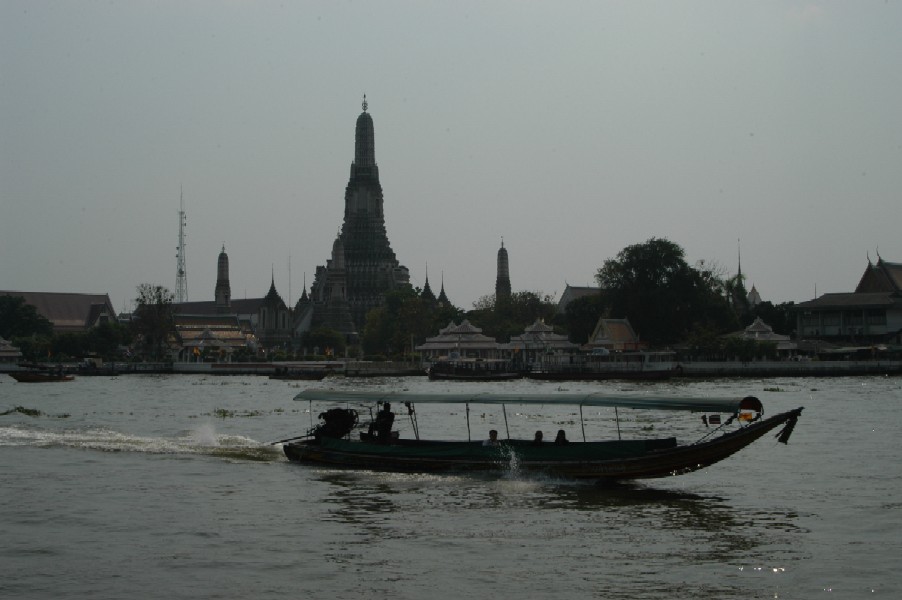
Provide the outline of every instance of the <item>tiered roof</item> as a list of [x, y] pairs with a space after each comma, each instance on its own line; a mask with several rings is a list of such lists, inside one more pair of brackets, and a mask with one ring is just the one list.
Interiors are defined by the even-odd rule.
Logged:
[[570, 342], [566, 335], [558, 334], [554, 333], [553, 327], [546, 324], [543, 319], [537, 319], [534, 323], [524, 329], [524, 333], [518, 336], [512, 336], [510, 342], [505, 346], [511, 350], [532, 350], [540, 348], [546, 351], [573, 351], [577, 349], [578, 345]]
[[474, 354], [485, 357], [494, 357], [498, 352], [500, 347], [496, 340], [483, 334], [481, 329], [473, 325], [466, 319], [458, 325], [452, 322], [440, 331], [438, 336], [427, 338], [425, 343], [416, 347], [417, 351], [424, 352], [431, 355], [449, 355], [456, 352], [462, 356], [466, 356]]

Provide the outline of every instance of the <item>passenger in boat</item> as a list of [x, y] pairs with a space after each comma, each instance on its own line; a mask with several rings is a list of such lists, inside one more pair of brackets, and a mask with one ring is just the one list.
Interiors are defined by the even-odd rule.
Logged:
[[376, 416], [374, 425], [377, 441], [386, 444], [390, 442], [391, 436], [391, 430], [395, 416], [391, 409], [390, 403], [386, 402]]
[[557, 445], [563, 445], [569, 443], [569, 440], [567, 440], [565, 432], [562, 428], [557, 433], [554, 443]]
[[489, 433], [489, 438], [483, 442], [483, 446], [495, 446], [499, 445], [498, 434], [497, 430], [492, 429]]
[[536, 430], [535, 436], [533, 441], [533, 445], [541, 445], [543, 442], [543, 434], [541, 430], [537, 431]]

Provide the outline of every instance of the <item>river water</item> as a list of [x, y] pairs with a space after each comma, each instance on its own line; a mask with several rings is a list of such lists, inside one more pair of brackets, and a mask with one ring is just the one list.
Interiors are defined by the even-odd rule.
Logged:
[[[554, 390], [721, 396], [758, 395], [768, 414], [799, 406], [806, 407], [787, 447], [769, 435], [724, 462], [685, 476], [606, 487], [509, 472], [493, 476], [387, 474], [292, 465], [271, 442], [304, 432], [311, 422], [310, 406], [292, 399], [304, 387], [356, 389], [462, 390], [423, 379], [338, 379], [319, 382], [286, 382], [257, 377], [161, 376], [79, 377], [72, 383], [22, 384], [0, 378], [0, 439], [0, 597], [7, 598], [374, 598], [744, 598], [902, 598], [902, 378], [777, 379], [631, 384], [622, 382], [554, 384], [525, 381], [469, 387], [465, 389], [534, 392]], [[509, 434], [523, 438], [542, 428], [547, 438], [564, 427], [572, 440], [582, 436], [578, 408], [507, 407]], [[625, 433], [676, 432], [681, 442], [694, 440], [701, 426], [697, 415], [619, 413]], [[417, 419], [421, 436], [467, 439], [466, 417], [461, 406], [421, 405]], [[469, 418], [474, 440], [494, 427], [506, 435], [504, 414], [475, 407]], [[586, 409], [584, 419], [589, 437], [617, 434], [609, 409]], [[413, 436], [411, 420], [395, 407], [400, 435]]]

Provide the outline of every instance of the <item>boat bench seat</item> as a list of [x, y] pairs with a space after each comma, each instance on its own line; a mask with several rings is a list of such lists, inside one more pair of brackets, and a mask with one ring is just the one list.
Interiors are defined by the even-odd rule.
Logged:
[[646, 446], [649, 451], [663, 450], [675, 448], [677, 445], [677, 441], [675, 437], [671, 437], [667, 438], [663, 438], [646, 440]]

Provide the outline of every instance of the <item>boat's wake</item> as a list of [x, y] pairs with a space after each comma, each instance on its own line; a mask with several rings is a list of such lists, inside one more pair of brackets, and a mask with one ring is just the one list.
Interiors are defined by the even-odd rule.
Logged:
[[108, 452], [120, 452], [181, 455], [205, 455], [240, 461], [257, 461], [268, 462], [283, 458], [279, 448], [265, 444], [244, 436], [217, 434], [212, 425], [204, 425], [170, 438], [133, 435], [102, 428], [49, 430], [13, 425], [0, 428], [0, 446], [27, 446], [45, 448], [68, 448]]

